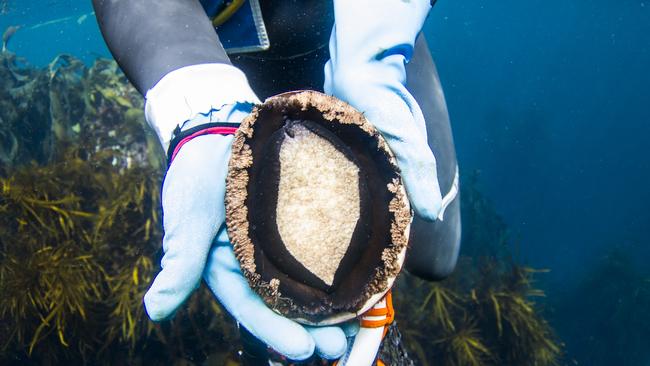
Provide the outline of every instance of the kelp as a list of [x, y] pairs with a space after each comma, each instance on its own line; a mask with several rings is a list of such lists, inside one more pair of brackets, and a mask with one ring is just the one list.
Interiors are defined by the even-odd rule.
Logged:
[[0, 174], [5, 174], [14, 167], [34, 161], [39, 164], [49, 163], [51, 158], [73, 144], [82, 158], [101, 152], [111, 152], [110, 157], [114, 166], [123, 169], [134, 164], [142, 164], [154, 167], [161, 167], [161, 150], [153, 133], [143, 126], [143, 98], [128, 82], [114, 61], [99, 59], [90, 67], [85, 66], [81, 61], [70, 55], [59, 55], [44, 70], [25, 67], [24, 61], [11, 52], [1, 52], [0, 57], [0, 160], [2, 164]]
[[159, 208], [160, 172], [149, 167], [132, 167], [120, 172], [104, 154], [93, 155], [89, 160], [80, 159], [77, 152], [68, 150], [63, 156], [44, 166], [29, 165], [17, 168], [10, 177], [0, 179], [1, 192], [0, 197], [0, 286], [0, 315], [4, 336], [0, 347], [0, 359], [39, 363], [72, 362], [114, 363], [137, 360], [200, 359], [210, 356], [226, 358], [235, 351], [236, 329], [205, 288], [201, 288], [170, 323], [155, 324], [147, 319], [142, 302], [143, 296], [159, 266], [161, 234], [161, 215]]
[[545, 296], [543, 292], [535, 287], [534, 275], [545, 272], [517, 264], [508, 253], [508, 230], [489, 203], [476, 189], [477, 175], [473, 174], [464, 187], [462, 197], [463, 221], [469, 223], [464, 230], [483, 230], [463, 237], [463, 245], [467, 244], [470, 252], [475, 250], [472, 257], [462, 256], [457, 268], [450, 278], [437, 283], [428, 283], [408, 275], [402, 276], [398, 282], [395, 298], [398, 319], [405, 335], [406, 344], [421, 365], [469, 365], [473, 366], [492, 365], [559, 365], [563, 355], [563, 346], [542, 314], [542, 310], [534, 299]]
[[43, 70], [20, 67], [14, 54], [2, 53], [5, 68], [0, 68], [0, 82], [10, 86], [0, 100], [7, 108], [1, 111], [0, 137], [12, 141], [10, 154], [4, 154], [0, 171], [0, 291], [0, 361], [45, 364], [64, 362], [113, 364], [117, 362], [142, 363], [152, 360], [216, 357], [227, 360], [235, 350], [235, 328], [205, 288], [200, 289], [173, 321], [155, 324], [146, 318], [142, 298], [159, 266], [160, 246], [162, 239], [160, 197], [162, 155], [143, 118], [141, 96], [129, 85], [113, 61], [98, 60], [90, 69], [72, 56], [61, 55]]
[[[162, 232], [160, 201], [163, 157], [158, 142], [144, 122], [141, 96], [130, 86], [114, 61], [98, 60], [89, 68], [72, 56], [62, 54], [41, 70], [23, 66], [15, 55], [5, 51], [0, 57], [0, 267], [0, 363], [41, 364], [67, 363], [120, 364], [179, 364], [236, 365], [239, 346], [236, 325], [205, 286], [200, 287], [171, 320], [155, 324], [147, 318], [141, 299], [160, 267]], [[538, 271], [519, 265], [507, 257], [507, 229], [486, 199], [479, 194], [473, 178], [463, 192], [464, 221], [471, 234], [465, 236], [463, 244], [472, 257], [463, 257], [453, 277], [441, 282], [427, 283], [407, 275], [400, 276], [396, 290], [397, 321], [411, 358], [423, 365], [557, 365], [562, 349], [533, 299], [544, 294], [534, 288], [533, 277]]]
[[[430, 284], [409, 276], [403, 276], [400, 280], [396, 297], [398, 316], [405, 334], [407, 347], [411, 348], [421, 363], [425, 365], [434, 360], [435, 364], [452, 365], [558, 365], [562, 354], [562, 347], [546, 320], [540, 315], [532, 297], [543, 295], [540, 290], [533, 289], [529, 282], [534, 270], [512, 264], [509, 271], [490, 273], [500, 279], [493, 281], [474, 281], [469, 287], [463, 286], [453, 278], [442, 283]], [[463, 263], [453, 277], [462, 277], [468, 263]]]

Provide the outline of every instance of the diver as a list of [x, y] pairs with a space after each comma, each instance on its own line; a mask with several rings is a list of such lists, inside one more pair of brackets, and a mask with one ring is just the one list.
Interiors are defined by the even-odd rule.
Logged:
[[426, 279], [438, 280], [448, 276], [455, 266], [460, 244], [460, 214], [458, 194], [458, 171], [446, 104], [436, 69], [421, 30], [433, 3], [429, 0], [263, 0], [92, 0], [98, 21], [109, 49], [129, 80], [145, 97], [145, 116], [167, 152], [171, 147], [176, 155], [166, 174], [162, 189], [163, 221], [164, 231], [162, 268], [144, 298], [147, 313], [154, 322], [171, 317], [203, 279], [223, 306], [239, 323], [244, 334], [251, 334], [267, 346], [293, 360], [304, 360], [315, 354], [326, 359], [338, 359], [346, 350], [349, 336], [354, 335], [354, 326], [307, 327], [276, 314], [250, 289], [231, 248], [224, 225], [224, 191], [232, 135], [207, 133], [205, 129], [218, 123], [239, 123], [262, 98], [288, 91], [303, 89], [320, 90], [344, 100], [363, 113], [383, 135], [396, 156], [415, 215], [406, 263], [407, 271]]

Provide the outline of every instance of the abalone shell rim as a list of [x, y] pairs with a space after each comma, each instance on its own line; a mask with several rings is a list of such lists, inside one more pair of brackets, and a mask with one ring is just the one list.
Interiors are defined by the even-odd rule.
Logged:
[[[336, 98], [314, 91], [302, 91], [281, 94], [267, 99], [261, 106], [256, 106], [250, 115], [244, 119], [234, 138], [226, 183], [226, 223], [229, 236], [243, 273], [251, 286], [273, 310], [304, 324], [323, 325], [339, 323], [353, 318], [365, 312], [389, 290], [402, 268], [408, 243], [412, 214], [395, 158], [382, 136], [363, 115], [348, 104]], [[377, 141], [378, 148], [384, 151], [389, 158], [389, 162], [398, 177], [387, 187], [393, 196], [389, 204], [389, 210], [392, 215], [390, 232], [392, 241], [382, 252], [383, 266], [375, 269], [375, 274], [363, 289], [361, 305], [356, 312], [343, 312], [315, 320], [290, 314], [300, 314], [300, 308], [288, 298], [282, 296], [279, 290], [279, 280], [264, 281], [257, 272], [254, 258], [255, 248], [249, 234], [248, 209], [246, 205], [247, 189], [249, 179], [248, 170], [253, 164], [252, 152], [246, 141], [252, 138], [260, 109], [273, 105], [299, 105], [304, 110], [314, 108], [320, 111], [324, 119], [357, 126], [362, 131]]]

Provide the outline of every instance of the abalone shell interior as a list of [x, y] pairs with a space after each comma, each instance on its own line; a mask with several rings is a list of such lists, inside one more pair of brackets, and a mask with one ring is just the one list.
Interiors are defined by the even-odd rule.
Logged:
[[[341, 312], [357, 313], [372, 294], [385, 290], [386, 279], [376, 280], [385, 264], [381, 254], [392, 244], [391, 223], [396, 219], [388, 207], [396, 195], [387, 188], [400, 177], [389, 152], [381, 146], [376, 133], [370, 133], [356, 124], [342, 123], [336, 118], [326, 118], [318, 108], [290, 101], [280, 100], [257, 107], [251, 134], [244, 140], [253, 162], [248, 166], [245, 203], [248, 237], [254, 246], [252, 251], [237, 250], [237, 241], [233, 243], [240, 258], [252, 254], [254, 266], [242, 266], [254, 289], [259, 290], [267, 303], [285, 315], [316, 322]], [[275, 282], [280, 299], [273, 300], [267, 287]]]

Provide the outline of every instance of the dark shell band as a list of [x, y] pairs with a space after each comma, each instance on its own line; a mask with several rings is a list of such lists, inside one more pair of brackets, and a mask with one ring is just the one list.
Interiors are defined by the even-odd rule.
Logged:
[[[226, 188], [226, 221], [229, 236], [243, 272], [252, 287], [272, 309], [301, 323], [316, 325], [335, 324], [365, 312], [388, 291], [401, 268], [406, 250], [412, 216], [394, 156], [379, 133], [362, 114], [347, 104], [330, 96], [312, 91], [302, 91], [275, 96], [256, 106], [248, 117], [244, 119], [234, 138]], [[332, 252], [297, 250], [295, 237], [281, 235], [280, 230], [293, 222], [303, 222], [301, 215], [285, 221], [288, 216], [279, 209], [282, 174], [281, 160], [285, 161], [287, 171], [303, 171], [312, 163], [305, 161], [292, 165], [303, 153], [281, 158], [285, 143], [290, 152], [306, 135], [324, 142], [330, 148], [322, 151], [323, 157], [339, 156], [345, 161], [356, 166], [355, 173], [344, 173], [352, 179], [344, 190], [340, 192], [355, 191], [359, 211], [353, 215], [357, 221], [345, 227], [350, 236], [346, 247], [336, 247], [338, 257], [323, 254]], [[288, 198], [286, 189], [282, 203], [308, 200], [312, 197]], [[317, 247], [328, 242], [318, 236]]]

